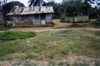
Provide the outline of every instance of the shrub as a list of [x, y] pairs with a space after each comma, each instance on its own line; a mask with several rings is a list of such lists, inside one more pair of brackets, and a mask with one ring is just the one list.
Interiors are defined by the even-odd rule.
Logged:
[[36, 36], [35, 35], [35, 33], [31, 32], [15, 32], [11, 31], [8, 31], [0, 33], [0, 40], [4, 41], [11, 40], [24, 39], [32, 37]]
[[100, 36], [100, 31], [95, 31], [95, 35]]
[[12, 27], [7, 27], [9, 26], [5, 27], [0, 27], [0, 31], [2, 31], [10, 29]]
[[92, 22], [92, 24], [100, 26], [100, 20], [95, 20], [97, 21]]

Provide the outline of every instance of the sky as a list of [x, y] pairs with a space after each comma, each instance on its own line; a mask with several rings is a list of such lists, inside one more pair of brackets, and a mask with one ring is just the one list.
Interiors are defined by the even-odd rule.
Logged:
[[[8, 0], [8, 2], [14, 1], [18, 1], [22, 3], [26, 6], [30, 5], [29, 4], [28, 1], [30, 0]], [[97, 5], [96, 2], [100, 2], [100, 0], [95, 0], [95, 3], [90, 5], [92, 5], [92, 7], [95, 7]], [[63, 1], [61, 0], [55, 0], [56, 3], [61, 3]], [[46, 1], [47, 3], [47, 0], [43, 0]], [[66, 0], [66, 1], [67, 1], [68, 0]]]
[[[13, 1], [18, 1], [22, 3], [26, 6], [28, 6], [28, 1], [30, 0], [8, 0], [8, 2]], [[55, 0], [55, 2], [59, 3], [63, 1], [61, 0]], [[46, 1], [48, 0], [44, 0]]]

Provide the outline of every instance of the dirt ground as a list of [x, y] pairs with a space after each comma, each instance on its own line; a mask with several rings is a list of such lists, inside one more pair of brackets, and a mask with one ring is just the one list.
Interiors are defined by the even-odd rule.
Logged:
[[23, 27], [17, 28], [19, 27], [15, 28], [11, 28], [10, 30], [13, 31], [19, 31], [32, 32], [36, 32], [49, 31], [61, 30], [72, 29], [84, 29], [91, 30], [95, 30], [99, 31], [100, 29], [95, 28], [89, 23], [78, 23], [79, 26], [72, 26], [72, 23], [64, 23], [60, 22], [60, 20], [59, 19], [55, 19], [54, 21], [53, 19], [53, 23], [56, 24], [52, 27]]
[[[19, 31], [32, 32], [37, 32], [50, 31], [60, 30], [64, 30], [69, 29], [67, 30], [72, 29], [78, 29], [76, 30], [81, 29], [93, 30], [100, 31], [100, 29], [94, 28], [91, 24], [87, 23], [79, 23], [80, 26], [76, 27], [74, 27], [73, 28], [72, 23], [61, 23], [60, 20], [56, 19], [57, 20], [53, 20], [53, 21], [55, 25], [54, 27], [28, 27], [14, 28], [8, 29], [11, 31]], [[64, 59], [60, 61], [58, 61], [58, 63], [61, 62], [72, 62], [72, 63], [77, 60], [81, 62], [80, 60], [82, 60], [86, 62], [89, 62], [90, 66], [94, 66], [94, 62], [91, 62], [91, 61], [96, 59], [92, 58], [89, 58], [82, 56], [79, 57], [75, 56], [71, 56], [67, 58], [67, 59], [68, 60]], [[0, 62], [0, 66], [23, 66], [25, 65], [21, 65], [26, 63], [28, 62], [23, 62], [16, 60], [14, 61], [6, 61]], [[46, 64], [43, 60], [41, 63], [41, 61], [37, 63], [37, 61], [35, 61], [31, 60], [33, 61], [28, 63], [30, 64], [34, 64], [35, 63], [40, 64], [40, 66], [46, 66], [47, 63], [49, 63], [49, 60]], [[46, 65], [42, 65], [39, 63], [45, 64]]]
[[[76, 63], [82, 64], [83, 63], [83, 64], [88, 64], [88, 66], [96, 66], [95, 63], [96, 63], [96, 61], [99, 62], [99, 59], [97, 59], [95, 60], [95, 58], [89, 58], [84, 56], [69, 56], [68, 58], [65, 59], [62, 59], [62, 60], [50, 60], [50, 61], [35, 61], [35, 60], [17, 60], [16, 59], [11, 61], [2, 61], [2, 62], [0, 62], [0, 66], [67, 66], [67, 64], [66, 63], [68, 63], [68, 64], [74, 64], [76, 62]], [[76, 66], [85, 66], [85, 65], [76, 65]], [[59, 65], [59, 64], [63, 64], [63, 65]], [[70, 65], [70, 66], [74, 66], [74, 65]], [[99, 66], [98, 64], [97, 66]], [[69, 65], [68, 66], [69, 66]], [[86, 65], [87, 66], [87, 65]]]

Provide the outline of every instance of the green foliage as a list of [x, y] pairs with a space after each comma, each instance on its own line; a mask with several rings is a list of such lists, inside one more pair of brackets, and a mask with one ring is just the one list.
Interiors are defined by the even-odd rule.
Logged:
[[95, 31], [95, 35], [100, 36], [100, 31]]
[[45, 5], [45, 1], [41, 0], [29, 0], [29, 4], [30, 2], [29, 6], [38, 6]]
[[[0, 56], [0, 60], [10, 60], [18, 58], [18, 56], [10, 56], [10, 54], [12, 54], [16, 53], [14, 54], [19, 53], [23, 53], [29, 49], [30, 47], [24, 44], [17, 43], [15, 42], [16, 43], [11, 42], [12, 43], [8, 44], [9, 42], [4, 42], [4, 44], [1, 44], [3, 42], [0, 42]], [[7, 55], [9, 56], [6, 56]]]
[[8, 31], [0, 33], [0, 40], [4, 41], [11, 40], [23, 39], [33, 37], [35, 36], [35, 33], [27, 32], [15, 32], [11, 31]]
[[90, 66], [86, 63], [75, 63], [71, 66]]
[[95, 61], [95, 66], [100, 66], [100, 61]]
[[95, 20], [97, 21], [92, 22], [93, 25], [100, 26], [100, 20]]
[[4, 5], [3, 4], [3, 9], [5, 13], [6, 14], [10, 12], [12, 8], [16, 6], [23, 7], [24, 7], [24, 4], [19, 2], [20, 1], [13, 1], [8, 3]]
[[98, 18], [97, 14], [98, 16], [98, 9], [96, 8], [92, 8], [90, 9], [89, 10], [89, 18], [94, 19]]
[[67, 7], [66, 5], [66, 10], [67, 16], [75, 16], [88, 15], [89, 9], [91, 9], [91, 6], [87, 3], [88, 4], [77, 2], [72, 2], [74, 3], [70, 3], [67, 5], [66, 3]]
[[10, 29], [10, 27], [0, 27], [0, 31], [2, 31]]
[[[59, 17], [63, 14], [62, 13], [66, 16], [72, 16], [70, 17], [75, 16], [85, 16], [89, 15], [93, 17], [94, 14], [96, 19], [97, 13], [97, 9], [96, 8], [92, 8], [90, 4], [86, 2], [90, 2], [90, 0], [86, 0], [85, 2], [80, 2], [83, 0], [68, 0], [70, 1], [65, 1], [61, 4], [58, 4], [53, 1], [46, 3], [46, 5], [53, 6], [54, 8], [55, 14], [52, 16], [55, 18], [61, 18]], [[95, 13], [95, 11], [96, 11], [96, 12]]]
[[55, 13], [53, 14], [53, 18], [60, 18], [60, 14], [61, 10], [60, 6], [62, 6], [60, 4], [53, 2], [55, 1], [51, 1], [45, 4], [48, 6], [53, 6], [53, 7]]

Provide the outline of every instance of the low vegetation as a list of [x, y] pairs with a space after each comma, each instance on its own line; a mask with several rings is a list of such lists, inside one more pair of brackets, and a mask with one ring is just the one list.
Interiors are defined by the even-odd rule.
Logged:
[[[84, 22], [89, 21], [89, 20], [88, 16], [77, 16], [76, 18], [77, 22], [82, 22], [80, 23]], [[73, 22], [73, 17], [66, 17], [66, 22]]]
[[0, 27], [0, 31], [9, 30], [11, 28], [9, 27]]
[[4, 31], [6, 32], [1, 32], [0, 35], [0, 40], [4, 41], [13, 40], [23, 39], [33, 37], [35, 36], [35, 33], [27, 32], [18, 32], [8, 31]]
[[92, 22], [93, 25], [100, 26], [100, 20], [95, 20], [97, 21]]
[[[100, 33], [100, 31], [96, 31], [80, 30], [59, 30], [61, 31], [47, 32], [43, 32], [39, 33], [33, 38], [19, 40], [9, 41], [0, 41], [0, 60], [4, 60], [21, 59], [27, 59], [42, 60], [46, 60], [55, 59], [57, 60], [65, 58], [69, 56], [70, 55], [85, 56], [89, 57], [100, 58], [100, 43], [99, 45], [100, 41], [100, 35], [97, 33]], [[12, 32], [11, 33], [12, 36], [16, 36], [15, 35], [12, 35], [12, 33], [15, 33], [16, 35], [17, 36], [20, 36], [18, 35], [16, 34], [21, 34], [20, 33], [19, 31], [18, 33]], [[6, 37], [6, 33], [9, 34], [9, 32], [5, 32], [3, 33], [0, 34], [0, 35], [3, 34], [1, 35], [5, 34]], [[24, 36], [27, 34], [25, 33], [23, 32], [21, 35], [25, 35]], [[28, 32], [27, 35], [30, 34]], [[31, 32], [32, 36], [33, 34], [33, 33], [32, 34]], [[0, 38], [2, 39], [1, 36]]]

